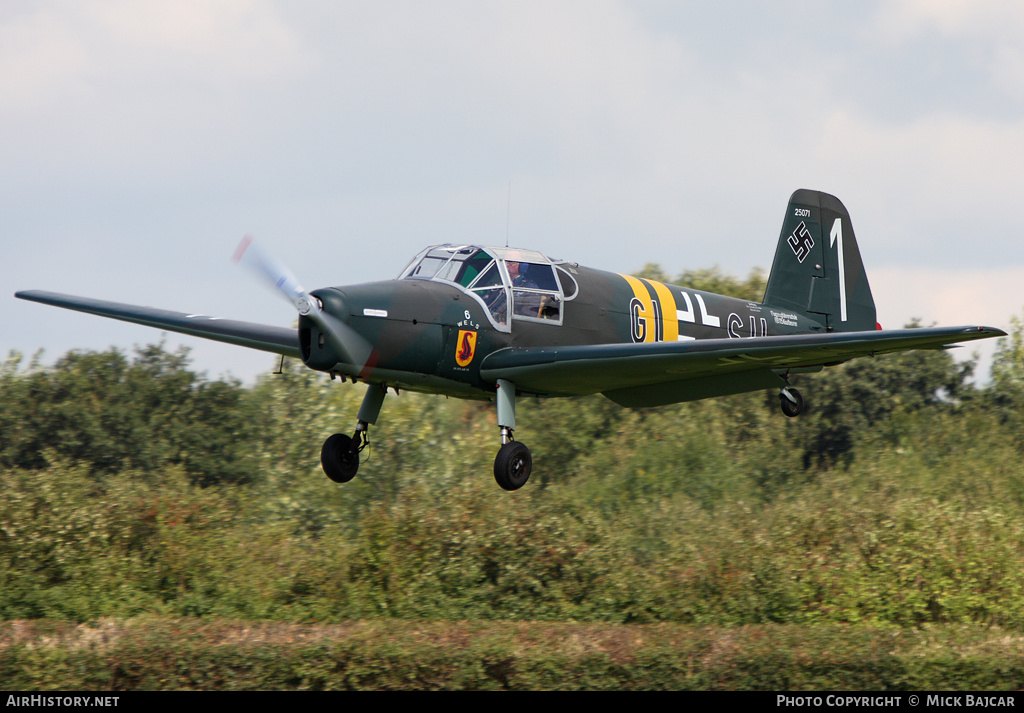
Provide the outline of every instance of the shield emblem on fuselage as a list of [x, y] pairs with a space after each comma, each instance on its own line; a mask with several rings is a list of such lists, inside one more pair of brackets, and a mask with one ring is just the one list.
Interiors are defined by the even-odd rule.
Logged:
[[477, 332], [472, 330], [459, 330], [456, 346], [456, 363], [461, 367], [467, 367], [472, 361], [475, 355], [477, 340]]

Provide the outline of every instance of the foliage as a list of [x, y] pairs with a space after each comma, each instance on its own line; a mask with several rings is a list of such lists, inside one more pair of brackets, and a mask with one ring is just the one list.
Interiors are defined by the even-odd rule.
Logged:
[[616, 547], [605, 523], [576, 508], [533, 502], [497, 503], [485, 496], [479, 483], [467, 483], [439, 498], [423, 485], [413, 489], [392, 507], [377, 507], [363, 522], [364, 535], [347, 563], [360, 616], [429, 619], [513, 619], [527, 613], [530, 619], [601, 620], [634, 598], [630, 583], [618, 582], [617, 573], [630, 566], [628, 552]]
[[775, 393], [756, 393], [645, 410], [626, 411], [599, 397], [520, 403], [518, 435], [535, 451], [535, 477], [524, 490], [507, 494], [492, 483], [491, 464], [496, 446], [492, 406], [411, 394], [389, 395], [358, 478], [342, 487], [325, 480], [317, 465], [318, 446], [330, 432], [350, 430], [363, 390], [292, 365], [248, 388], [231, 381], [209, 381], [189, 370], [186, 355], [148, 346], [129, 359], [116, 351], [68, 354], [49, 369], [10, 356], [0, 375], [0, 506], [0, 613], [4, 618], [88, 621], [110, 616], [223, 617], [253, 621], [340, 622], [353, 619], [578, 621], [635, 624], [747, 625], [921, 627], [979, 624], [1024, 630], [1024, 478], [1021, 474], [1020, 325], [998, 351], [992, 382], [979, 388], [968, 381], [971, 365], [958, 365], [943, 351], [860, 360], [799, 379], [810, 407], [800, 420], [781, 417]]
[[129, 471], [151, 473], [166, 466], [180, 465], [198, 486], [221, 482], [246, 483], [254, 478], [251, 452], [262, 426], [258, 410], [247, 406], [244, 389], [235, 381], [207, 381], [186, 368], [187, 351], [170, 354], [155, 344], [138, 350], [131, 362], [117, 349], [98, 353], [70, 352], [47, 369], [34, 362], [24, 371], [20, 369], [21, 356], [12, 353], [0, 370], [0, 390], [5, 407], [0, 413], [0, 468], [42, 469], [53, 457], [85, 466], [91, 476]]
[[1001, 340], [997, 347], [992, 366], [992, 378], [995, 387], [994, 391], [1001, 396], [1013, 398], [1019, 396], [1024, 390], [1024, 321], [1014, 315], [1011, 319], [1011, 327], [1008, 337]]
[[647, 263], [635, 276], [681, 286], [696, 290], [729, 296], [760, 303], [765, 291], [766, 279], [762, 270], [756, 268], [743, 280], [724, 273], [717, 267], [706, 269], [685, 271], [673, 279], [656, 263]]
[[104, 619], [78, 627], [51, 621], [0, 625], [0, 686], [12, 691], [94, 691], [171, 690], [661, 690], [854, 691], [971, 691], [976, 701], [1012, 703], [1013, 699], [993, 692], [1017, 690], [1024, 682], [1024, 649], [1020, 638], [996, 627], [947, 626], [912, 632], [873, 627], [761, 625], [727, 629], [681, 625], [614, 626], [566, 623], [367, 621], [330, 626], [285, 625], [212, 619], [138, 619], [132, 620]]
[[988, 408], [1000, 418], [1001, 427], [1024, 454], [1024, 323], [1019, 317], [1012, 317], [1009, 336], [1001, 340], [994, 356], [992, 367], [992, 385], [984, 395]]
[[887, 439], [891, 445], [899, 445], [902, 419], [918, 413], [946, 414], [963, 410], [975, 393], [969, 380], [973, 372], [973, 361], [957, 365], [948, 352], [920, 350], [901, 354], [858, 359], [828, 370], [807, 380], [814, 395], [808, 401], [806, 413], [798, 420], [803, 442], [803, 456], [805, 467], [813, 463], [824, 465], [850, 460], [857, 440], [870, 433], [877, 439]]
[[766, 281], [763, 271], [755, 267], [744, 281], [722, 273], [716, 266], [716, 268], [685, 271], [674, 281], [676, 284], [698, 290], [731, 296], [737, 298], [756, 302], [760, 302], [764, 296]]

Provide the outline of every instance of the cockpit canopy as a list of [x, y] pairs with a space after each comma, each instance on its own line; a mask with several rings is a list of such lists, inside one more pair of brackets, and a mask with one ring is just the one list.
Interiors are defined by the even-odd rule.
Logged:
[[[512, 319], [561, 324], [565, 292], [560, 279], [570, 283], [572, 279], [561, 267], [539, 252], [512, 248], [442, 245], [429, 247], [417, 256], [401, 274], [398, 279], [422, 279], [446, 282], [455, 285], [475, 298], [486, 308], [492, 322], [499, 329], [507, 332], [510, 303]], [[575, 284], [573, 284], [571, 297], [575, 296]]]

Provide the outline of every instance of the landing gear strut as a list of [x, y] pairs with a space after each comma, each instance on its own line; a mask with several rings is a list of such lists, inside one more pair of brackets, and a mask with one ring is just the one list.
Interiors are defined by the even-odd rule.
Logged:
[[529, 449], [523, 444], [514, 440], [513, 433], [515, 426], [515, 385], [500, 378], [497, 382], [497, 395], [498, 424], [501, 430], [502, 445], [497, 454], [494, 464], [494, 472], [495, 480], [501, 488], [510, 491], [519, 489], [528, 481], [532, 468], [532, 459]]
[[356, 429], [352, 437], [344, 434], [334, 434], [324, 442], [321, 452], [321, 463], [324, 472], [330, 480], [339, 483], [349, 482], [358, 472], [361, 451], [369, 444], [368, 433], [369, 425], [374, 424], [379, 415], [387, 388], [378, 384], [371, 384], [368, 388], [358, 413]]
[[804, 409], [804, 401], [802, 396], [797, 389], [790, 387], [786, 387], [781, 390], [779, 395], [781, 408], [782, 412], [788, 417], [795, 417], [801, 414]]

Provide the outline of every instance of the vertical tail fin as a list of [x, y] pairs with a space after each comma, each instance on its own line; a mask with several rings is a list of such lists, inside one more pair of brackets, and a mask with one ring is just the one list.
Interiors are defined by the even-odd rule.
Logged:
[[790, 199], [763, 301], [767, 305], [782, 307], [803, 312], [825, 324], [829, 331], [848, 331], [871, 330], [876, 329], [876, 311], [848, 212], [839, 199], [823, 192], [802, 189], [794, 192]]

